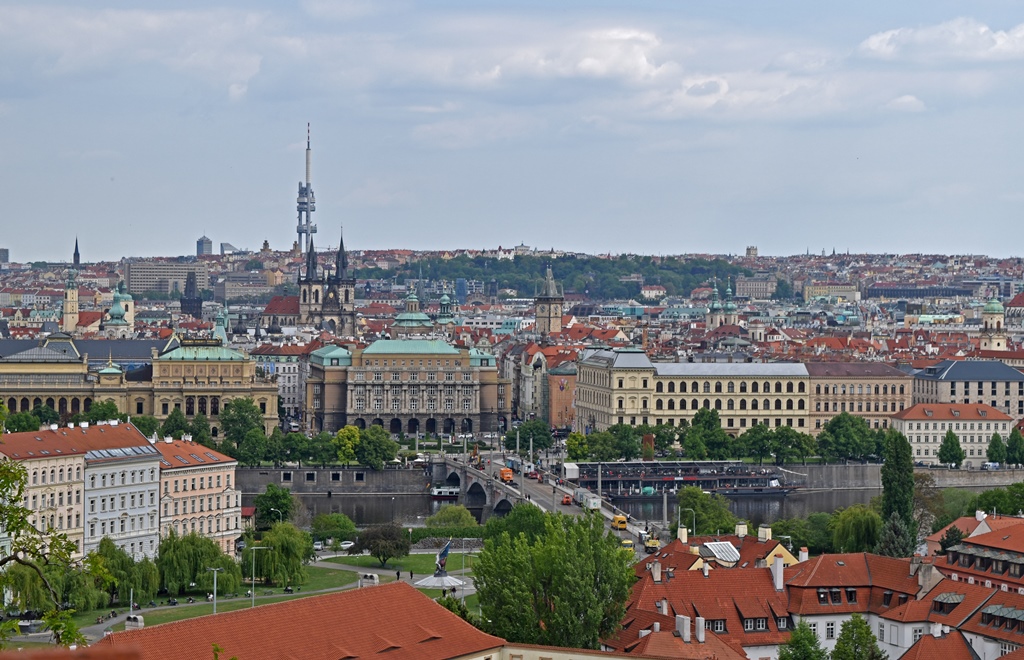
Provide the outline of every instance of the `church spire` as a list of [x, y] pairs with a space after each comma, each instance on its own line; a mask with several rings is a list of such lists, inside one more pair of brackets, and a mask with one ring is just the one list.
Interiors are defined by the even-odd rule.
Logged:
[[345, 250], [343, 238], [343, 229], [340, 238], [339, 247], [336, 255], [335, 274], [335, 279], [340, 281], [341, 280], [347, 278], [347, 271], [348, 265], [347, 254]]
[[73, 264], [76, 269], [80, 266], [80, 254], [79, 249], [78, 238], [76, 237], [74, 253], [73, 254]]
[[307, 254], [306, 273], [305, 279], [308, 281], [314, 281], [317, 277], [317, 256], [312, 237], [310, 237]]

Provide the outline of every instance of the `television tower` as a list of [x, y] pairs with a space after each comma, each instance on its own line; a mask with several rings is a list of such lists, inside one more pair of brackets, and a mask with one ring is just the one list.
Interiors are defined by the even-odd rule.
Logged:
[[298, 185], [297, 207], [298, 217], [297, 231], [299, 244], [303, 252], [307, 252], [309, 243], [317, 230], [316, 225], [312, 223], [312, 214], [315, 210], [315, 196], [310, 182], [311, 172], [310, 126], [307, 122], [307, 146], [305, 154], [305, 185], [300, 181]]

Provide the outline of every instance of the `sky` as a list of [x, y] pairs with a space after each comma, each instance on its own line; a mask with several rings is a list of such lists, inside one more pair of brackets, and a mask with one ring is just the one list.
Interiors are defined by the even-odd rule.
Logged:
[[318, 246], [336, 245], [342, 228], [349, 249], [492, 248], [519, 244], [592, 253], [741, 253], [748, 244], [774, 256], [827, 251], [1020, 255], [1011, 238], [1024, 210], [1021, 161], [1024, 148], [1024, 12], [1019, 2], [985, 0], [828, 3], [817, 1], [553, 2], [364, 0], [244, 3], [187, 1], [0, 2], [0, 243], [15, 261], [68, 259], [78, 235], [84, 261], [136, 256], [194, 254], [198, 236], [257, 251], [266, 239], [274, 249], [287, 249], [295, 239], [297, 182], [303, 178], [306, 123], [311, 123]]

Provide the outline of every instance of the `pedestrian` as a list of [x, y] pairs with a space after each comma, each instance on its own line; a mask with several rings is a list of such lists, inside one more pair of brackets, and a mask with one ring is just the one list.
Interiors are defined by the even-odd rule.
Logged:
[[401, 572], [400, 570], [396, 570], [396, 580], [400, 581], [401, 579]]
[[409, 573], [409, 579], [412, 580], [413, 580], [413, 573], [411, 570]]

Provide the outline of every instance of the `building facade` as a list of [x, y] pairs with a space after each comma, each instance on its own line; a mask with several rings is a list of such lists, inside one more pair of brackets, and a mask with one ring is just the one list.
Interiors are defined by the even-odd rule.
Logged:
[[947, 360], [914, 373], [914, 384], [913, 403], [941, 403], [986, 404], [1019, 421], [1024, 418], [1024, 374], [1001, 362], [993, 360], [979, 360], [959, 361]]
[[536, 333], [542, 336], [560, 333], [562, 329], [562, 316], [564, 308], [564, 293], [562, 287], [554, 280], [552, 271], [549, 266], [546, 270], [545, 278], [535, 298]]
[[999, 434], [1005, 442], [1013, 428], [1013, 421], [1011, 417], [985, 404], [917, 404], [895, 414], [892, 419], [893, 427], [905, 436], [910, 442], [915, 460], [931, 464], [939, 464], [939, 450], [947, 432], [952, 431], [957, 437], [966, 457], [963, 466], [969, 468], [978, 467], [987, 460], [987, 448], [994, 434]]
[[210, 289], [208, 264], [202, 261], [187, 263], [179, 263], [175, 261], [145, 260], [125, 262], [125, 279], [128, 290], [137, 294], [149, 291], [155, 291], [163, 293], [169, 293], [175, 290], [184, 291], [187, 277], [190, 272], [195, 274], [197, 287], [201, 290]]
[[811, 405], [811, 433], [816, 435], [829, 420], [843, 412], [863, 418], [871, 428], [888, 428], [890, 416], [911, 406], [913, 399], [913, 378], [908, 374], [883, 363], [809, 362], [804, 365], [810, 377]]
[[173, 532], [179, 536], [191, 533], [195, 533], [215, 541], [224, 553], [234, 553], [236, 540], [241, 534], [241, 493], [235, 486], [235, 472], [238, 461], [186, 438], [182, 440], [165, 439], [156, 442], [154, 446], [160, 455], [160, 535], [166, 536]]
[[394, 434], [421, 434], [490, 432], [507, 429], [510, 413], [510, 382], [499, 378], [495, 357], [476, 349], [456, 348], [440, 340], [406, 339], [402, 340], [378, 340], [366, 348], [350, 350], [332, 345], [314, 351], [310, 358], [310, 371], [306, 386], [306, 426], [312, 432], [335, 431], [348, 424], [364, 428], [379, 424]]
[[683, 419], [689, 424], [699, 409], [714, 409], [719, 412], [722, 428], [732, 435], [738, 435], [751, 426], [762, 424], [772, 427], [790, 426], [809, 433], [809, 376], [805, 365], [784, 363], [652, 363], [641, 348], [597, 349], [585, 354], [578, 364], [576, 403], [577, 409], [577, 426], [589, 432], [602, 431], [615, 424], [659, 424], [678, 425]]

